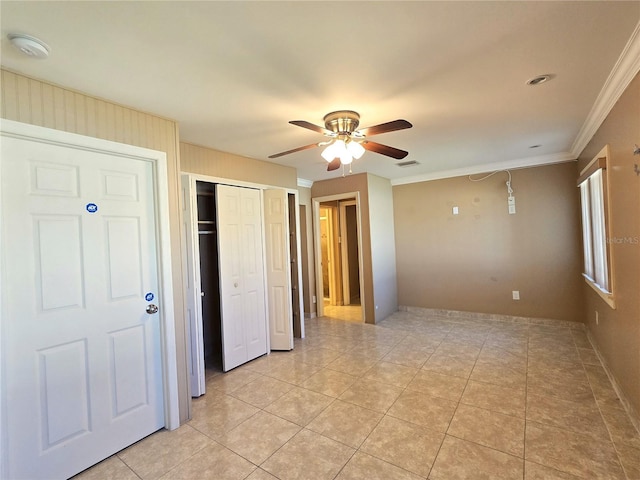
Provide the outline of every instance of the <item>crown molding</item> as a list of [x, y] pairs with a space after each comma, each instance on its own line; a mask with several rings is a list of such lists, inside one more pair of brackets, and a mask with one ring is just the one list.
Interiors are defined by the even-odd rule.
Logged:
[[477, 165], [413, 176], [400, 178], [391, 180], [392, 186], [436, 180], [496, 171], [535, 167], [568, 162], [576, 160], [576, 156], [569, 152], [517, 159], [507, 161], [490, 163], [481, 165]]
[[311, 188], [314, 182], [312, 180], [308, 180], [303, 178], [297, 178], [297, 186], [300, 187]]
[[640, 23], [639, 21], [630, 38], [605, 83], [578, 134], [570, 151], [577, 159], [594, 135], [627, 87], [640, 70]]

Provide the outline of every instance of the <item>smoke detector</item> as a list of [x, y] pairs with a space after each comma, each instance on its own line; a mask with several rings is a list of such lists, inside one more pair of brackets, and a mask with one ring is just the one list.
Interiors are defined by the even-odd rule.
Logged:
[[12, 34], [7, 34], [7, 37], [14, 47], [21, 51], [23, 54], [32, 58], [41, 59], [45, 59], [49, 56], [50, 48], [43, 42], [37, 38], [23, 34]]

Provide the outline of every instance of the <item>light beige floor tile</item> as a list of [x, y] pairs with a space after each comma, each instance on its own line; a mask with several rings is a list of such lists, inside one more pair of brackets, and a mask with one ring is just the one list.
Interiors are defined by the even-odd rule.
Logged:
[[271, 368], [276, 368], [289, 361], [289, 357], [283, 352], [272, 352], [271, 354], [262, 356], [244, 365], [244, 370], [248, 370], [254, 372], [264, 374], [268, 372]]
[[328, 364], [326, 368], [348, 374], [354, 376], [361, 376], [373, 366], [377, 361], [377, 359], [361, 355], [356, 355], [349, 353], [341, 356], [329, 364]]
[[[492, 479], [509, 478], [514, 457], [497, 450], [511, 451], [509, 440], [516, 437], [508, 426], [494, 436], [488, 433], [499, 424], [486, 420], [512, 416], [520, 423], [528, 411], [525, 444], [525, 480], [574, 480], [578, 478], [622, 478], [624, 466], [629, 478], [640, 478], [640, 440], [583, 330], [554, 325], [514, 323], [464, 316], [442, 316], [447, 312], [417, 311], [395, 313], [375, 326], [320, 317], [305, 321], [306, 339], [297, 339], [292, 352], [272, 352], [224, 374], [212, 367], [206, 370], [207, 393], [192, 402], [193, 419], [176, 432], [160, 431], [82, 474], [79, 478], [128, 478], [135, 472], [141, 478], [158, 478], [174, 468], [176, 475], [202, 477], [190, 471], [190, 457], [203, 462], [205, 471], [215, 450], [227, 457], [211, 468], [229, 464], [212, 478], [224, 478], [237, 462], [241, 472], [233, 477], [257, 480], [296, 478], [361, 478], [415, 478], [416, 474], [361, 451], [367, 439], [384, 441], [381, 433], [386, 425], [402, 420], [414, 428], [424, 427], [441, 436], [450, 428], [450, 433], [473, 441], [447, 437], [429, 478], [457, 478]], [[271, 455], [264, 463], [279, 471], [273, 475], [264, 469], [242, 470], [250, 458], [257, 462]], [[594, 407], [594, 396], [608, 431], [604, 432]], [[278, 412], [259, 411], [292, 394], [278, 405]], [[213, 439], [224, 441], [238, 452], [221, 448]], [[359, 453], [343, 468], [353, 452], [349, 447], [362, 447]], [[416, 447], [411, 438], [400, 444], [410, 450]], [[410, 382], [403, 373], [420, 368]], [[387, 416], [374, 436], [385, 411]], [[476, 442], [495, 446], [491, 450]]]
[[526, 459], [568, 473], [586, 478], [624, 479], [624, 475], [612, 443], [603, 439], [576, 433], [532, 422], [527, 422], [525, 443], [526, 451]]
[[245, 385], [233, 391], [230, 395], [256, 407], [260, 408], [264, 408], [294, 388], [294, 385], [266, 376], [261, 376]]
[[324, 366], [330, 363], [343, 354], [335, 350], [323, 348], [310, 348], [294, 354], [296, 359], [303, 363]]
[[285, 362], [278, 366], [269, 370], [266, 375], [291, 384], [300, 385], [315, 373], [316, 373], [323, 367], [316, 365], [302, 363], [292, 358], [289, 361]]
[[368, 379], [360, 379], [347, 389], [338, 399], [361, 406], [368, 409], [384, 413], [387, 411], [402, 392], [402, 388]]
[[355, 448], [358, 448], [376, 426], [383, 416], [383, 414], [349, 403], [338, 400], [333, 403], [312, 421], [307, 426], [308, 429], [327, 437]]
[[598, 356], [592, 348], [578, 348], [579, 355], [584, 365], [585, 364], [598, 366], [602, 365]]
[[388, 415], [443, 433], [447, 431], [448, 427], [457, 407], [457, 403], [446, 399], [429, 396], [421, 392], [409, 390], [405, 390], [399, 397], [389, 410]]
[[628, 479], [640, 479], [640, 450], [623, 444], [616, 444], [619, 459], [627, 476]]
[[106, 459], [87, 470], [73, 477], [72, 480], [102, 480], [106, 479], [123, 480], [139, 480], [139, 478], [116, 454]]
[[526, 351], [524, 355], [520, 354], [515, 354], [503, 349], [492, 347], [484, 347], [477, 359], [477, 363], [484, 363], [495, 364], [513, 369], [522, 373], [526, 373], [527, 369], [527, 358]]
[[255, 469], [246, 479], [247, 480], [278, 480], [278, 478], [265, 471], [260, 468]]
[[428, 334], [414, 333], [397, 343], [396, 347], [405, 347], [423, 350], [428, 353], [433, 353], [435, 350], [442, 342], [446, 336], [446, 333], [432, 333]]
[[603, 367], [599, 365], [584, 365], [584, 369], [591, 387], [598, 403], [618, 402], [619, 400]]
[[118, 457], [138, 475], [144, 480], [157, 479], [171, 469], [204, 448], [214, 443], [211, 439], [196, 430], [189, 425], [184, 425], [173, 431], [162, 430], [150, 436], [118, 453]]
[[371, 369], [367, 371], [364, 377], [376, 381], [400, 387], [406, 387], [416, 374], [419, 369], [382, 361], [375, 364]]
[[376, 427], [363, 444], [360, 449], [362, 451], [420, 476], [424, 477], [428, 476], [443, 439], [445, 435], [393, 417], [385, 416]]
[[412, 348], [409, 346], [397, 345], [386, 355], [381, 359], [385, 362], [408, 366], [414, 368], [421, 368], [433, 352], [433, 350], [427, 350], [416, 348]]
[[346, 465], [335, 480], [419, 480], [423, 478], [377, 458], [360, 452], [357, 452]]
[[256, 469], [255, 465], [229, 450], [221, 445], [214, 442], [213, 444], [203, 449], [171, 470], [161, 477], [161, 480], [191, 480], [197, 478], [223, 480], [233, 480], [245, 478]]
[[520, 370], [511, 368], [509, 366], [484, 361], [476, 363], [470, 376], [470, 380], [486, 383], [494, 384], [512, 388], [521, 389], [525, 387], [527, 379], [526, 374]]
[[266, 461], [260, 467], [281, 480], [301, 480], [305, 479], [322, 480], [334, 479], [356, 450], [308, 430], [302, 430]]
[[338, 397], [348, 389], [358, 378], [338, 371], [325, 368], [314, 374], [301, 384], [302, 387], [327, 396]]
[[524, 418], [526, 407], [526, 396], [524, 388], [513, 388], [470, 380], [467, 385], [461, 399], [461, 403], [478, 407], [504, 414]]
[[305, 426], [334, 401], [334, 398], [298, 387], [296, 387], [265, 408], [266, 411], [301, 426]]
[[207, 384], [207, 388], [212, 388], [223, 392], [224, 393], [229, 393], [241, 387], [254, 380], [258, 377], [258, 374], [247, 369], [243, 369], [241, 370], [235, 370], [219, 375], [212, 377]]
[[433, 371], [443, 374], [462, 377], [463, 378], [469, 378], [475, 364], [476, 358], [471, 356], [463, 357], [452, 354], [440, 353], [436, 352], [431, 356], [423, 366], [422, 369]]
[[580, 478], [570, 474], [553, 469], [549, 467], [543, 466], [532, 462], [526, 461], [525, 464], [525, 480], [579, 480]]
[[298, 425], [266, 412], [261, 411], [225, 434], [219, 437], [218, 441], [231, 450], [257, 465], [262, 463], [301, 429]]
[[467, 441], [448, 436], [447, 435], [439, 452], [429, 478], [436, 480], [465, 480], [469, 479], [480, 480], [521, 480], [523, 476], [523, 463], [522, 459]]
[[527, 376], [527, 389], [528, 393], [558, 397], [566, 400], [575, 401], [585, 401], [593, 397], [594, 394], [586, 378], [578, 374], [547, 371], [533, 373], [529, 372]]
[[571, 330], [571, 335], [575, 343], [578, 348], [587, 348], [591, 349], [593, 348], [591, 344], [585, 331], [575, 330]]
[[379, 344], [375, 341], [360, 344], [350, 350], [350, 354], [363, 356], [369, 358], [379, 360], [389, 353], [392, 349], [394, 345], [384, 344]]
[[227, 395], [215, 402], [207, 403], [205, 407], [198, 410], [198, 412], [189, 423], [190, 426], [210, 437], [216, 438], [235, 427], [258, 412], [259, 409], [240, 400]]
[[630, 446], [640, 450], [640, 433], [636, 430], [628, 416], [626, 411], [620, 409], [601, 406], [600, 410], [613, 440], [616, 445], [621, 444]]
[[523, 457], [524, 449], [524, 437], [525, 423], [524, 419], [503, 414], [467, 405], [461, 404], [456, 411], [446, 434], [471, 441], [518, 457]]
[[477, 359], [478, 356], [481, 350], [481, 346], [484, 341], [484, 338], [479, 345], [474, 343], [470, 344], [466, 341], [454, 340], [459, 337], [457, 335], [450, 339], [451, 333], [441, 343], [435, 351], [434, 354], [439, 355], [453, 355], [459, 358], [469, 359], [469, 361]]
[[593, 398], [578, 402], [566, 400], [557, 397], [537, 395], [530, 393], [527, 397], [527, 409], [526, 418], [531, 421], [581, 433], [596, 435], [608, 439], [608, 433], [598, 406]]
[[444, 398], [455, 401], [459, 401], [467, 383], [466, 379], [449, 375], [444, 375], [433, 371], [425, 370], [420, 370], [409, 384], [406, 389], [419, 391], [425, 393], [430, 396]]

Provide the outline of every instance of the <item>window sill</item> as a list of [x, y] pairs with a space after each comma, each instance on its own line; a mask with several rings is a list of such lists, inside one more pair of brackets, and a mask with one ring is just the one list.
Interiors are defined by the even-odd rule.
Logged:
[[613, 293], [608, 292], [604, 290], [590, 279], [586, 274], [583, 274], [586, 283], [609, 305], [609, 307], [615, 310], [616, 309], [616, 305]]

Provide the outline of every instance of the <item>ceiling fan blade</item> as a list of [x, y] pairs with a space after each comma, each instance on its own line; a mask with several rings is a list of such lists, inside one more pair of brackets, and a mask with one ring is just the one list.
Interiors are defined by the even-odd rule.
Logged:
[[408, 121], [401, 119], [396, 120], [373, 126], [358, 130], [359, 133], [366, 136], [371, 136], [389, 132], [394, 131], [411, 128], [412, 124]]
[[341, 164], [340, 158], [338, 157], [336, 157], [328, 164], [327, 171], [332, 171], [337, 169], [340, 168]]
[[289, 123], [294, 125], [312, 130], [321, 133], [325, 135], [330, 135], [334, 133], [329, 130], [325, 128], [324, 128], [303, 120], [294, 120], [289, 122]]
[[409, 152], [371, 141], [366, 140], [360, 144], [367, 150], [371, 151], [387, 156], [397, 159], [405, 158]]
[[293, 153], [304, 150], [310, 149], [319, 146], [319, 143], [313, 143], [315, 144], [311, 144], [293, 149], [275, 154], [269, 156], [268, 158], [272, 159], [276, 158]]

